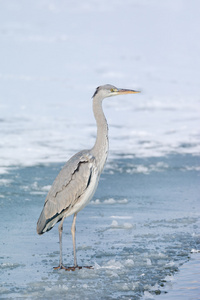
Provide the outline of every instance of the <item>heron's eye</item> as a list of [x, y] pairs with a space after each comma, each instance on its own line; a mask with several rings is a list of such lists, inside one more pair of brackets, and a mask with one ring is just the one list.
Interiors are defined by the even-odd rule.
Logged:
[[117, 92], [117, 89], [111, 88], [111, 90], [109, 91], [113, 92]]

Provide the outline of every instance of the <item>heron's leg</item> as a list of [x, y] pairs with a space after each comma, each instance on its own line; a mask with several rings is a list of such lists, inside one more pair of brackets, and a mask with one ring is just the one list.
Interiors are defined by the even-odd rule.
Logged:
[[62, 255], [62, 235], [63, 227], [64, 217], [63, 217], [60, 224], [58, 228], [59, 233], [59, 237], [60, 251], [60, 262], [59, 264], [60, 268], [63, 268]]
[[74, 216], [72, 225], [71, 230], [73, 242], [74, 259], [74, 267], [77, 267], [77, 263], [76, 252], [76, 246], [75, 233], [76, 229], [75, 225], [76, 221], [77, 213], [75, 213]]

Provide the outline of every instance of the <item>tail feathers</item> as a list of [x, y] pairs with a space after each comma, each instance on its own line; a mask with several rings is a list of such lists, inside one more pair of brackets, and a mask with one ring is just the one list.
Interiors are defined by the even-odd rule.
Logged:
[[45, 217], [44, 212], [44, 210], [42, 211], [37, 223], [37, 233], [40, 235], [44, 233], [45, 232], [46, 232], [45, 228], [48, 222]]
[[47, 231], [51, 230], [57, 222], [61, 221], [63, 214], [56, 213], [53, 217], [47, 219], [45, 216], [44, 209], [43, 209], [37, 223], [37, 233], [40, 235], [46, 232]]

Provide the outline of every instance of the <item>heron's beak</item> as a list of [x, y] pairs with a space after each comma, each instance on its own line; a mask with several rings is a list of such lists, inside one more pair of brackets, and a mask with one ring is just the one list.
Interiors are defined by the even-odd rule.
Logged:
[[117, 91], [117, 95], [129, 94], [140, 93], [140, 91], [125, 89], [120, 89]]

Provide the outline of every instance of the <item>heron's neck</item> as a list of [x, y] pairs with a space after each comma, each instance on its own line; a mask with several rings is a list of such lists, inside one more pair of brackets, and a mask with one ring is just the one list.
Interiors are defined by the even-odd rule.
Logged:
[[95, 157], [100, 166], [101, 172], [103, 168], [107, 158], [109, 144], [108, 146], [108, 127], [107, 123], [102, 107], [102, 100], [97, 98], [96, 99], [97, 95], [93, 100], [93, 110], [96, 121], [97, 127], [97, 135], [95, 144], [91, 151], [92, 153]]

